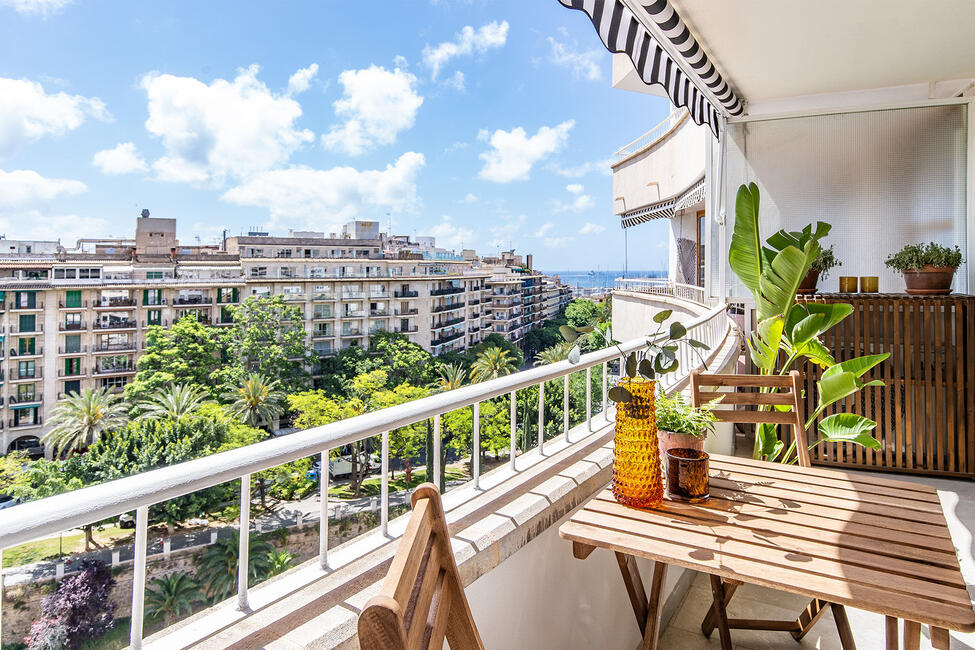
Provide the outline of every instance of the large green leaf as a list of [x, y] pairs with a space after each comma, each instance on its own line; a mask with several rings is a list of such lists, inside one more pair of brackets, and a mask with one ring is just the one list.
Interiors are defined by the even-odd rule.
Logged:
[[[794, 346], [801, 345], [813, 339], [821, 333], [825, 318], [822, 314], [811, 314], [798, 321], [788, 332], [789, 342]], [[795, 308], [789, 312], [794, 312]]]
[[777, 430], [777, 426], [770, 424], [759, 424], [755, 430], [755, 446], [753, 457], [758, 460], [766, 459], [764, 460], [774, 461], [784, 449], [784, 443], [778, 439]]
[[820, 423], [818, 429], [819, 434], [824, 440], [832, 442], [849, 442], [861, 445], [868, 448], [878, 450], [882, 448], [881, 443], [874, 438], [871, 433], [878, 424], [874, 421], [854, 413], [841, 413], [826, 417]]
[[800, 249], [804, 247], [806, 243], [814, 238], [818, 240], [824, 238], [831, 231], [831, 225], [824, 222], [817, 222], [815, 231], [814, 232], [812, 224], [805, 226], [802, 231], [792, 232], [781, 230], [769, 237], [767, 243], [776, 250], [781, 250], [788, 246], [793, 246]]
[[752, 184], [739, 186], [736, 198], [736, 210], [734, 227], [729, 250], [729, 265], [745, 286], [757, 297], [763, 268], [762, 246], [758, 224], [760, 193], [756, 184]]
[[888, 353], [869, 355], [858, 357], [838, 363], [826, 370], [823, 374], [823, 379], [842, 373], [850, 373], [859, 378], [863, 376], [867, 371], [886, 360], [891, 355]]
[[829, 350], [818, 338], [814, 338], [796, 347], [785, 345], [786, 352], [791, 356], [793, 355], [799, 358], [806, 358], [823, 369], [827, 369], [831, 367], [836, 363], [834, 358]]
[[819, 396], [818, 411], [868, 386], [885, 386], [881, 380], [866, 382], [861, 381], [857, 375], [852, 372], [831, 372], [837, 367], [843, 364], [837, 364], [823, 373], [822, 379], [817, 382]]
[[748, 341], [749, 349], [753, 363], [764, 372], [769, 373], [774, 369], [781, 341], [785, 323], [782, 317], [777, 316], [759, 322], [757, 328]]
[[810, 240], [802, 250], [792, 246], [787, 247], [777, 253], [770, 264], [763, 267], [759, 285], [759, 296], [757, 300], [757, 314], [760, 321], [776, 315], [786, 315], [795, 301], [796, 291], [820, 251], [818, 240]]
[[825, 321], [822, 326], [820, 333], [827, 331], [849, 316], [853, 311], [853, 306], [846, 303], [808, 303], [803, 306], [806, 312], [810, 314], [821, 314], [825, 317]]

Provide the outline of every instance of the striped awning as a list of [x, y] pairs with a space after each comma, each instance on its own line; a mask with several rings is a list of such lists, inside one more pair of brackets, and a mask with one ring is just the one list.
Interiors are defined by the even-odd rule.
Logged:
[[705, 182], [702, 177], [684, 191], [668, 199], [644, 206], [621, 214], [621, 224], [623, 228], [627, 228], [656, 219], [671, 218], [678, 212], [703, 200], [705, 195]]
[[[700, 125], [707, 125], [718, 137], [721, 114], [736, 115], [743, 111], [742, 103], [717, 71], [679, 16], [665, 0], [558, 0], [566, 7], [582, 11], [588, 15], [606, 48], [612, 53], [624, 53], [630, 58], [642, 80], [649, 85], [659, 85], [663, 87], [674, 106], [687, 108], [693, 120]], [[641, 19], [652, 21], [693, 72], [694, 78], [688, 77], [642, 23]], [[628, 8], [627, 3], [642, 7], [646, 17], [638, 17]], [[720, 110], [713, 105], [703, 87], [719, 102]]]

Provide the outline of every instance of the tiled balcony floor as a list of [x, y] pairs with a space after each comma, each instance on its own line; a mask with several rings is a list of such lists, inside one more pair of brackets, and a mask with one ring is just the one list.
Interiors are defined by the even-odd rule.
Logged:
[[[938, 489], [970, 595], [975, 595], [975, 553], [972, 531], [975, 527], [975, 482], [884, 474], [876, 474], [888, 478], [924, 483]], [[720, 647], [717, 632], [708, 639], [701, 633], [700, 624], [711, 603], [711, 593], [707, 575], [696, 575], [692, 586], [661, 636], [661, 647], [667, 649], [695, 650]], [[737, 591], [729, 606], [729, 617], [740, 618], [795, 619], [808, 603], [808, 598], [752, 585], [742, 585]], [[825, 650], [840, 649], [840, 643], [831, 613], [827, 612], [815, 627], [800, 643], [796, 643], [787, 632], [732, 630], [732, 638], [735, 648], [762, 650], [774, 648], [819, 648]], [[851, 626], [858, 648], [883, 648], [884, 636], [884, 616], [847, 607]], [[951, 650], [975, 649], [975, 634], [962, 634], [951, 632]], [[922, 626], [921, 648], [931, 648], [927, 626]]]

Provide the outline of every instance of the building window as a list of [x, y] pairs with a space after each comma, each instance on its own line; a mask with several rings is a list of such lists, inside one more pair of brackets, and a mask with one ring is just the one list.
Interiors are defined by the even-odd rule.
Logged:
[[63, 392], [67, 395], [76, 394], [80, 394], [81, 389], [80, 386], [80, 380], [75, 379], [73, 380], [68, 380], [64, 382]]
[[54, 279], [77, 279], [77, 269], [73, 268], [55, 268], [54, 271]]
[[77, 290], [65, 292], [65, 307], [70, 308], [80, 308], [82, 305], [81, 291]]
[[31, 378], [35, 377], [35, 361], [20, 361], [18, 364], [18, 378]]
[[147, 313], [147, 323], [150, 325], [161, 325], [162, 321], [161, 316], [161, 310], [149, 310]]
[[64, 372], [65, 376], [73, 376], [81, 374], [81, 357], [74, 357], [64, 359]]
[[100, 386], [110, 391], [115, 392], [122, 390], [126, 386], [128, 379], [124, 375], [119, 377], [107, 377], [101, 379]]
[[250, 270], [250, 277], [267, 277], [267, 267], [252, 267]]
[[23, 333], [26, 332], [36, 332], [36, 317], [32, 314], [23, 314], [19, 316], [19, 332]]
[[36, 353], [36, 339], [33, 337], [20, 337], [18, 344], [18, 354], [23, 355], [31, 355]]
[[66, 335], [64, 338], [64, 353], [81, 353], [81, 336], [77, 334], [72, 335]]
[[146, 280], [156, 280], [163, 279], [163, 271], [146, 271]]

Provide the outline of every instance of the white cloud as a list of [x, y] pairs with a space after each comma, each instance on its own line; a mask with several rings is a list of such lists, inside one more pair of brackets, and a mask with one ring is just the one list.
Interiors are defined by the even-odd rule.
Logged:
[[488, 245], [498, 247], [506, 247], [510, 246], [515, 235], [519, 233], [521, 227], [528, 218], [525, 214], [514, 216], [506, 215], [501, 218], [500, 222], [495, 222], [495, 225], [490, 226], [489, 230], [492, 236]]
[[580, 184], [570, 184], [566, 186], [566, 190], [571, 193], [576, 195], [581, 194], [584, 190], [584, 186]]
[[253, 65], [240, 71], [233, 81], [218, 79], [208, 85], [194, 78], [152, 73], [142, 78], [141, 85], [147, 94], [149, 115], [145, 125], [148, 131], [162, 140], [167, 154], [152, 165], [161, 180], [220, 186], [230, 177], [241, 178], [265, 171], [287, 161], [292, 153], [306, 143], [314, 140], [314, 134], [308, 130], [295, 128], [295, 122], [302, 115], [301, 104], [286, 95], [275, 95], [256, 77], [260, 67]]
[[[593, 81], [598, 81], [602, 79], [602, 71], [601, 64], [605, 58], [602, 50], [576, 50], [576, 45], [565, 42], [561, 42], [552, 37], [547, 38], [551, 48], [549, 60], [556, 65], [570, 70], [575, 78], [583, 78]], [[562, 30], [563, 35], [567, 36], [566, 32]]]
[[400, 55], [395, 55], [393, 59], [393, 64], [395, 68], [406, 69], [409, 67], [408, 61], [404, 56]]
[[383, 170], [357, 170], [351, 167], [337, 167], [325, 170], [301, 166], [262, 172], [224, 193], [221, 199], [237, 205], [263, 207], [268, 209], [274, 219], [322, 230], [322, 223], [339, 224], [358, 215], [363, 209], [376, 207], [401, 211], [415, 209], [418, 204], [416, 178], [426, 162], [422, 153], [408, 152]]
[[112, 118], [101, 99], [68, 94], [64, 92], [47, 93], [40, 83], [24, 79], [0, 78], [0, 157], [10, 156], [26, 144], [47, 135], [59, 136], [78, 128], [89, 117], [107, 121]]
[[549, 234], [553, 229], [555, 225], [551, 222], [545, 222], [536, 232], [536, 236], [543, 237]]
[[460, 141], [455, 141], [444, 149], [444, 153], [450, 153], [457, 150], [466, 149], [469, 145], [469, 143]]
[[583, 163], [575, 166], [566, 167], [555, 164], [548, 165], [548, 169], [566, 178], [580, 178], [594, 173], [598, 173], [604, 175], [611, 175], [612, 171], [610, 165], [614, 162], [611, 158]]
[[424, 100], [415, 90], [417, 79], [414, 75], [398, 68], [388, 71], [382, 67], [373, 65], [364, 70], [346, 70], [340, 74], [339, 81], [344, 89], [344, 96], [333, 104], [338, 117], [345, 120], [344, 124], [333, 126], [328, 133], [322, 135], [322, 143], [326, 148], [358, 156], [374, 146], [392, 144], [396, 139], [398, 133], [413, 126], [417, 112]]
[[444, 215], [440, 223], [429, 230], [430, 234], [436, 238], [437, 245], [445, 248], [456, 249], [471, 245], [474, 239], [474, 233], [472, 229], [459, 227], [452, 222], [452, 217]]
[[568, 140], [568, 135], [574, 124], [574, 120], [568, 120], [554, 127], [541, 127], [535, 135], [528, 137], [523, 127], [517, 127], [509, 131], [497, 130], [488, 138], [487, 132], [483, 130], [478, 135], [479, 140], [488, 140], [492, 149], [482, 153], [479, 157], [486, 162], [478, 174], [481, 179], [501, 183], [528, 179], [533, 165], [562, 148]]
[[498, 48], [505, 45], [509, 26], [505, 20], [500, 23], [495, 21], [484, 25], [475, 30], [472, 26], [465, 26], [460, 32], [456, 34], [454, 40], [443, 42], [435, 47], [425, 46], [422, 55], [424, 64], [431, 70], [432, 79], [436, 80], [443, 67], [452, 59], [477, 53], [482, 54], [492, 48]]
[[0, 210], [27, 208], [32, 208], [64, 195], [77, 195], [87, 191], [86, 185], [80, 181], [68, 179], [47, 178], [32, 170], [15, 170], [8, 172], [0, 170]]
[[569, 244], [575, 240], [575, 237], [569, 236], [563, 236], [559, 237], [548, 237], [543, 239], [543, 245], [548, 248], [566, 248]]
[[312, 63], [309, 67], [299, 69], [289, 77], [287, 93], [290, 96], [306, 91], [310, 86], [311, 82], [317, 74], [319, 67], [317, 63]]
[[552, 210], [557, 213], [566, 211], [579, 212], [592, 208], [595, 204], [594, 198], [590, 195], [582, 193], [584, 189], [580, 184], [570, 184], [565, 188], [575, 196], [570, 203], [564, 203], [556, 200]]
[[599, 233], [605, 231], [605, 226], [597, 224], [590, 222], [586, 222], [579, 231], [579, 235], [590, 235]]
[[478, 198], [474, 193], [469, 193], [459, 202], [467, 204], [470, 204], [478, 202]]
[[137, 150], [134, 142], [124, 142], [111, 149], [98, 151], [94, 156], [92, 162], [103, 173], [113, 175], [147, 171], [148, 167], [145, 161]]
[[0, 230], [10, 239], [37, 239], [40, 233], [50, 233], [41, 237], [58, 240], [66, 247], [73, 247], [79, 239], [90, 237], [107, 237], [112, 235], [110, 222], [106, 219], [72, 214], [46, 214], [38, 210], [20, 210], [14, 215], [8, 216], [0, 209]]
[[72, 3], [74, 0], [0, 0], [0, 5], [9, 6], [17, 12], [23, 15], [36, 15], [47, 16], [58, 12], [67, 5]]
[[456, 90], [462, 92], [465, 90], [465, 76], [462, 72], [458, 70], [448, 79], [443, 82], [443, 85], [454, 88]]

